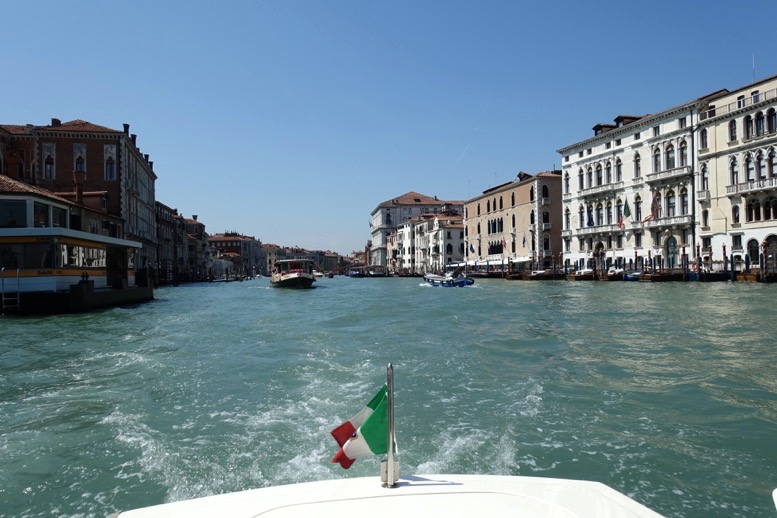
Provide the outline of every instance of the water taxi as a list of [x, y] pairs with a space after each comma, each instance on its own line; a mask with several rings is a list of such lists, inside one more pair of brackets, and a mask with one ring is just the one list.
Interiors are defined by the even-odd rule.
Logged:
[[279, 260], [274, 263], [271, 278], [272, 285], [276, 287], [297, 288], [312, 288], [316, 278], [314, 274], [314, 269], [315, 265], [314, 261], [307, 259], [289, 259], [285, 260]]

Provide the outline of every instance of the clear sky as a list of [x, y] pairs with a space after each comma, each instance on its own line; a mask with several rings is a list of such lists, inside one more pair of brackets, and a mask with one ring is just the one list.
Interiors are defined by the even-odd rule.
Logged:
[[140, 148], [155, 163], [157, 199], [189, 217], [196, 213], [208, 232], [238, 231], [270, 243], [350, 253], [370, 240], [369, 215], [381, 202], [410, 191], [449, 200], [466, 200], [523, 172], [534, 173], [560, 167], [558, 149], [592, 136], [594, 124], [611, 122], [618, 114], [641, 115], [657, 112], [722, 88], [734, 89], [777, 73], [776, 0], [642, 2], [397, 0], [97, 1], [34, 0], [2, 2], [0, 123], [46, 125], [53, 117], [66, 121], [80, 119], [119, 130], [128, 122]]

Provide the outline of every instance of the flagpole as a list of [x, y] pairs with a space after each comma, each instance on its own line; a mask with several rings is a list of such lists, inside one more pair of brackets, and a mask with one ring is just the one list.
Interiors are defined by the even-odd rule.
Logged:
[[395, 473], [394, 444], [395, 431], [394, 426], [394, 385], [393, 366], [390, 362], [387, 367], [387, 418], [388, 422], [387, 433], [387, 474], [385, 487], [396, 487]]

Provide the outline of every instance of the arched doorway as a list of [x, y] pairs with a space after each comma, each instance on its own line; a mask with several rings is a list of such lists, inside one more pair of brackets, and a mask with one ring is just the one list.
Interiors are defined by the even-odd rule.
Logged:
[[679, 267], [679, 249], [676, 238], [674, 236], [670, 236], [667, 240], [665, 246], [665, 254], [668, 268], [672, 268]]

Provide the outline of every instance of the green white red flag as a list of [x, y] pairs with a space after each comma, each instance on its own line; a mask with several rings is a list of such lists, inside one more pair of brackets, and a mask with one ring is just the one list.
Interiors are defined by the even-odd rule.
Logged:
[[387, 453], [388, 418], [387, 413], [387, 387], [384, 385], [368, 404], [350, 419], [330, 432], [341, 447], [331, 460], [332, 463], [339, 463], [344, 469], [348, 469], [356, 459], [363, 456]]

